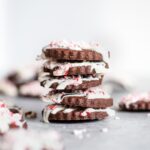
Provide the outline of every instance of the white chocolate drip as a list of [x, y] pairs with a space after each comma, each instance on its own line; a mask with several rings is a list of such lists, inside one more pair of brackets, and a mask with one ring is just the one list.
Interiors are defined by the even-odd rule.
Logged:
[[60, 104], [63, 100], [64, 98], [69, 97], [86, 97], [88, 99], [98, 99], [102, 98], [105, 99], [109, 99], [110, 97], [110, 95], [103, 90], [102, 90], [100, 86], [96, 86], [98, 87], [93, 87], [88, 89], [85, 91], [80, 91], [75, 93], [69, 94], [71, 93], [60, 93], [51, 95], [47, 94], [46, 96], [43, 96], [43, 101], [48, 102], [51, 104], [58, 103], [56, 104]]
[[49, 106], [50, 105], [46, 106], [43, 112], [43, 121], [47, 123], [49, 123], [49, 120], [48, 119], [50, 114], [55, 114], [62, 110], [64, 110], [64, 107], [55, 105]]
[[86, 78], [82, 78], [81, 76], [71, 78], [69, 77], [64, 78], [60, 79], [47, 79], [51, 77], [43, 76], [39, 78], [40, 82], [44, 81], [45, 83], [44, 82], [44, 87], [48, 88], [51, 87], [52, 84], [54, 83], [58, 83], [58, 85], [56, 89], [58, 90], [62, 90], [64, 89], [69, 85], [73, 85], [77, 86], [81, 84], [85, 81], [92, 81], [99, 80], [100, 77], [91, 77], [91, 76]]

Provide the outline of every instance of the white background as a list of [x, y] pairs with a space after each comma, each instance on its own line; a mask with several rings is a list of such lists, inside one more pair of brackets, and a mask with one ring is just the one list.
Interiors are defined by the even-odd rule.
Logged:
[[134, 77], [145, 76], [149, 77], [150, 73], [149, 63], [150, 65], [150, 0], [0, 0], [0, 71], [3, 73], [13, 67], [31, 63], [40, 52], [42, 47], [48, 44], [49, 40], [56, 39], [83, 40], [86, 41], [100, 41], [103, 47], [111, 51], [112, 57], [112, 64], [113, 72], [120, 74], [127, 74]]

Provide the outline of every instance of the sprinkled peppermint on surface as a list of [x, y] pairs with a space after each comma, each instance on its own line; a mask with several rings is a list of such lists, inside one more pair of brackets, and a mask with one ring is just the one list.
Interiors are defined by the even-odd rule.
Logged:
[[108, 132], [108, 128], [102, 128], [100, 131], [105, 133]]
[[120, 117], [116, 116], [113, 118], [116, 120], [120, 120]]
[[73, 134], [80, 139], [83, 139], [84, 135], [85, 132], [86, 134], [87, 130], [88, 129], [83, 128], [85, 129], [77, 129], [73, 130]]

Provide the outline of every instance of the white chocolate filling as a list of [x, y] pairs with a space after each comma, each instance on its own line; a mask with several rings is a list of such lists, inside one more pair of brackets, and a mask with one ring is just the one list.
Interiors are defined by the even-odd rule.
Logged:
[[91, 76], [86, 78], [82, 78], [81, 76], [71, 78], [69, 77], [64, 78], [60, 79], [49, 79], [51, 78], [45, 75], [41, 75], [41, 77], [39, 79], [40, 83], [41, 82], [45, 81], [44, 86], [44, 87], [48, 88], [52, 86], [51, 85], [54, 83], [58, 83], [58, 85], [56, 89], [58, 90], [62, 90], [64, 89], [69, 85], [73, 85], [77, 86], [81, 84], [85, 81], [91, 81], [100, 80], [98, 79], [102, 77], [101, 76], [99, 77], [93, 77]]
[[59, 104], [63, 101], [64, 98], [69, 97], [86, 97], [88, 99], [109, 99], [110, 97], [110, 95], [103, 90], [102, 90], [100, 86], [96, 86], [98, 87], [93, 87], [88, 89], [85, 91], [81, 91], [74, 93], [61, 93], [50, 95], [48, 94], [42, 98], [43, 100], [44, 101], [49, 103], [52, 104], [56, 103]]
[[101, 74], [105, 74], [108, 69], [107, 67], [106, 69], [106, 63], [102, 62], [88, 62], [74, 63], [70, 63], [68, 62], [64, 63], [60, 63], [52, 61], [52, 62], [50, 61], [46, 61], [48, 62], [44, 63], [44, 67], [48, 69], [52, 70], [57, 67], [59, 68], [53, 71], [53, 73], [54, 76], [61, 76], [66, 75], [70, 68], [74, 67], [91, 66], [91, 71], [94, 70], [95, 70], [96, 73]]

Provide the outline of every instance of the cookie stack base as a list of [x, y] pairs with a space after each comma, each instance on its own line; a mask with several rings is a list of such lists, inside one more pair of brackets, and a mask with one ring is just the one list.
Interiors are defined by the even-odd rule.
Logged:
[[85, 108], [77, 107], [73, 108], [69, 108], [61, 105], [57, 105], [55, 104], [53, 105], [47, 105], [42, 112], [42, 114], [44, 122], [58, 121], [82, 121], [97, 120], [101, 120], [109, 116], [114, 116], [114, 111], [108, 108], [106, 109], [101, 109]]

